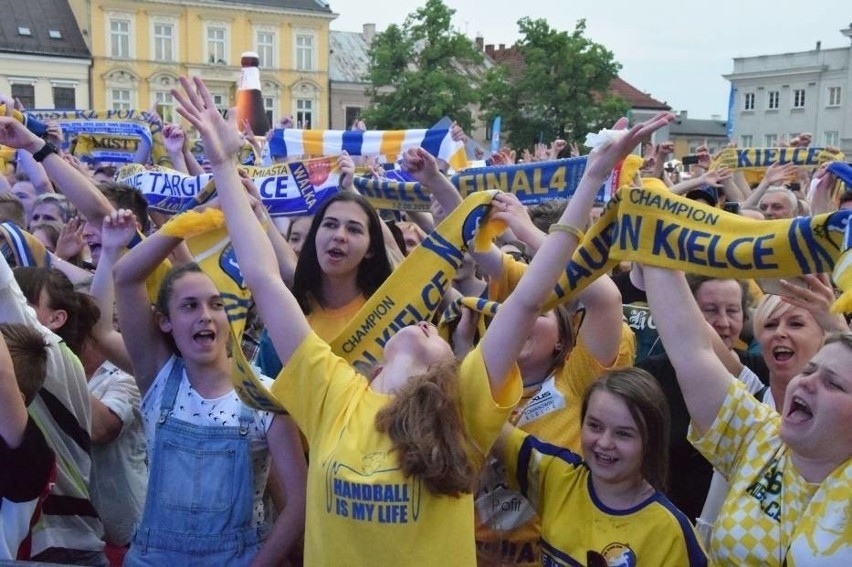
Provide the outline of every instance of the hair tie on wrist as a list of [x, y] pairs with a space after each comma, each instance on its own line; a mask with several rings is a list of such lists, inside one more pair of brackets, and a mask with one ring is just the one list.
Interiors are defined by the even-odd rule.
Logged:
[[584, 231], [572, 225], [568, 224], [563, 224], [555, 223], [550, 226], [549, 231], [550, 235], [554, 232], [563, 232], [572, 235], [580, 242], [584, 239], [585, 235]]

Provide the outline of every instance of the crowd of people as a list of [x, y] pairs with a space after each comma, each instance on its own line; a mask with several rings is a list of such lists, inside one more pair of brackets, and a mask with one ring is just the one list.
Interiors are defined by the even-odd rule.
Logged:
[[[387, 331], [373, 368], [356, 367], [330, 346], [394, 274], [423, 271], [405, 260], [463, 203], [442, 162], [422, 148], [407, 149], [398, 162], [408, 176], [429, 190], [432, 212], [378, 211], [354, 186], [356, 171], [385, 175], [358, 156], [339, 155], [340, 188], [309, 216], [272, 219], [238, 160], [247, 136], [218, 111], [202, 80], [182, 78], [174, 96], [185, 125], [164, 124], [164, 146], [175, 170], [188, 175], [210, 172], [218, 194], [203, 209], [169, 217], [150, 209], [139, 190], [115, 182], [115, 166], [83, 164], [57, 147], [62, 134], [54, 124], [42, 139], [12, 116], [13, 100], [1, 97], [8, 114], [0, 117], [0, 143], [17, 151], [0, 184], [0, 558], [82, 565], [619, 565], [852, 565], [852, 335], [845, 317], [830, 310], [837, 293], [829, 273], [810, 273], [777, 281], [688, 274], [646, 262], [622, 262], [555, 307], [550, 293], [600, 216], [599, 190], [632, 153], [640, 165], [619, 191], [651, 186], [760, 223], [830, 213], [850, 206], [852, 193], [837, 194], [838, 179], [826, 169], [771, 164], [758, 180], [712, 164], [711, 152], [699, 147], [697, 164], [685, 171], [669, 166], [674, 145], [651, 137], [675, 118], [666, 112], [631, 127], [623, 118], [585, 155], [585, 169], [571, 198], [527, 207], [511, 192], [493, 194], [486, 220], [502, 227], [492, 243], [465, 249], [438, 308], [413, 324]], [[197, 263], [186, 241], [205, 229], [180, 224], [190, 214], [226, 229], [241, 278], [251, 293], [243, 336], [235, 340], [227, 292]], [[580, 147], [559, 140], [531, 151], [499, 150], [488, 161], [496, 166], [580, 156]], [[277, 406], [254, 407], [235, 385], [236, 370], [251, 372]], [[188, 131], [197, 133], [203, 143], [204, 164], [188, 152]], [[486, 317], [462, 297], [498, 303]], [[650, 311], [640, 325], [626, 314], [631, 307]], [[810, 135], [803, 133], [790, 144], [810, 147]]]

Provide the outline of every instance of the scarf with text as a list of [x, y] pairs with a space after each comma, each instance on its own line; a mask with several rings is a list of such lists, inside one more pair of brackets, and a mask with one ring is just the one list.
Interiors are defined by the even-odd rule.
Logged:
[[162, 131], [163, 125], [159, 118], [146, 111], [132, 110], [36, 110], [25, 113], [41, 123], [52, 121], [58, 122], [63, 133], [62, 149], [68, 151], [74, 138], [82, 134], [93, 135], [99, 138], [130, 137], [144, 140], [151, 148], [152, 160], [155, 165], [171, 166], [171, 162], [163, 145]]
[[[565, 269], [545, 306], [545, 311], [572, 298], [594, 280], [623, 259], [706, 275], [735, 278], [778, 277], [835, 270], [835, 279], [845, 292], [835, 309], [852, 302], [852, 260], [843, 245], [850, 213], [846, 211], [789, 220], [759, 221], [735, 215], [656, 189], [621, 189], [614, 197], [601, 218], [588, 232]], [[375, 293], [331, 345], [333, 351], [355, 366], [374, 364], [381, 359], [384, 344], [405, 325], [432, 318], [461, 263], [469, 241], [475, 237], [478, 250], [504, 227], [485, 219], [494, 191], [473, 193], [412, 252]], [[279, 405], [246, 366], [235, 374], [236, 389], [247, 403], [266, 410]], [[208, 264], [212, 270], [225, 271], [222, 260]], [[231, 277], [220, 274], [214, 279], [217, 283]]]
[[[276, 164], [266, 168], [247, 166], [241, 168], [253, 179], [263, 202], [271, 217], [311, 215], [323, 201], [338, 190], [339, 172], [336, 158], [328, 157], [298, 162]], [[186, 211], [210, 201], [215, 195], [215, 185], [210, 174], [191, 176], [171, 169], [159, 167], [148, 168], [136, 164], [122, 167], [117, 173], [116, 180], [138, 189], [142, 192], [152, 209], [168, 214]]]

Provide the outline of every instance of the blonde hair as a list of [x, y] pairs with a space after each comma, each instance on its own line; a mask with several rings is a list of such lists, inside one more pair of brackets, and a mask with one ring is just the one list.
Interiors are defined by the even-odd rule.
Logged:
[[775, 316], [780, 316], [791, 310], [794, 306], [782, 300], [781, 296], [769, 294], [765, 294], [761, 300], [755, 310], [752, 318], [755, 336], [762, 332], [768, 319]]

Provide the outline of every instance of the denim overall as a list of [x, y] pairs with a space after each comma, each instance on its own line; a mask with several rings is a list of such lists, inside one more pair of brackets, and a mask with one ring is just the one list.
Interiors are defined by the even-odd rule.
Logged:
[[253, 475], [248, 434], [253, 419], [252, 410], [242, 405], [238, 427], [209, 427], [194, 425], [168, 416], [175, 402], [183, 371], [182, 359], [177, 357], [165, 385], [149, 471], [150, 475], [144, 513], [124, 562], [125, 566], [248, 566], [262, 544], [261, 529], [252, 527], [253, 491]]

